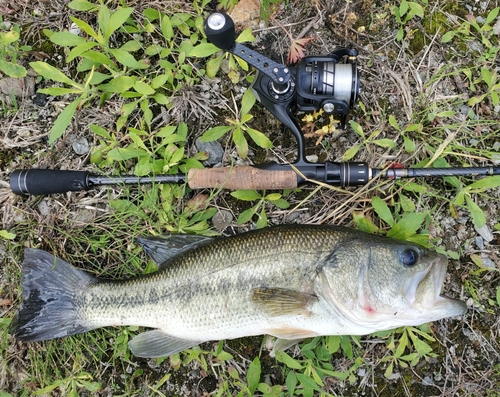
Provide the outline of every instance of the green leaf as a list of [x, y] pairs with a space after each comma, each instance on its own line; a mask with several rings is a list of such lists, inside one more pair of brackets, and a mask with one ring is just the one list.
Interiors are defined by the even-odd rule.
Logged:
[[137, 69], [142, 68], [145, 66], [144, 65], [136, 60], [134, 56], [127, 51], [126, 51], [122, 49], [109, 49], [110, 53], [114, 56], [119, 63], [130, 68]]
[[170, 99], [166, 96], [163, 94], [159, 93], [155, 93], [155, 94], [153, 97], [153, 98], [158, 104], [163, 105], [167, 105], [170, 101]]
[[401, 128], [397, 122], [396, 118], [392, 115], [390, 115], [389, 118], [389, 124], [398, 131], [401, 131]]
[[202, 58], [210, 56], [214, 54], [220, 50], [220, 49], [211, 43], [202, 43], [194, 47], [189, 51], [188, 56], [193, 57]]
[[0, 230], [0, 238], [8, 240], [12, 240], [15, 239], [16, 235], [16, 234], [8, 232], [7, 230]]
[[151, 81], [151, 84], [150, 84], [153, 89], [157, 89], [165, 85], [168, 79], [168, 77], [166, 74], [162, 74], [157, 76]]
[[421, 18], [424, 16], [424, 8], [419, 4], [415, 2], [409, 2], [409, 5], [413, 16], [417, 16]]
[[139, 93], [142, 95], [146, 96], [149, 95], [153, 95], [155, 92], [155, 90], [149, 85], [142, 81], [136, 81], [134, 85], [134, 89]]
[[245, 130], [249, 135], [254, 142], [259, 146], [263, 148], [268, 149], [273, 147], [273, 144], [268, 137], [261, 132], [257, 130], [250, 128], [246, 128]]
[[276, 359], [280, 362], [284, 363], [288, 367], [294, 369], [300, 370], [304, 368], [303, 367], [298, 361], [294, 359], [285, 352], [283, 351], [277, 351], [276, 354]]
[[252, 42], [256, 39], [255, 38], [252, 33], [252, 29], [248, 28], [239, 34], [240, 35], [236, 38], [236, 42], [241, 43], [248, 42]]
[[500, 306], [500, 285], [497, 289], [496, 294], [496, 300], [498, 305]]
[[294, 392], [298, 382], [297, 379], [296, 375], [294, 371], [290, 371], [287, 376], [286, 379], [286, 385], [290, 396], [294, 396], [295, 394]]
[[483, 68], [485, 67], [481, 68], [481, 75], [484, 81], [487, 85], [490, 89], [493, 83], [492, 80], [492, 75], [491, 71], [487, 68]]
[[107, 56], [103, 53], [92, 50], [90, 50], [81, 54], [82, 57], [90, 60], [98, 64], [102, 65], [106, 65], [115, 66], [113, 61]]
[[494, 21], [497, 17], [499, 13], [500, 9], [500, 7], [496, 7], [490, 11], [486, 18], [485, 25], [489, 24]]
[[218, 139], [228, 132], [232, 130], [233, 130], [234, 127], [230, 126], [218, 126], [212, 128], [208, 130], [201, 136], [200, 140], [203, 142], [208, 142], [213, 141]]
[[130, 7], [122, 8], [120, 7], [110, 16], [109, 21], [105, 26], [101, 25], [101, 27], [104, 31], [104, 36], [107, 41], [113, 33], [118, 29], [125, 23], [132, 13], [134, 9]]
[[87, 42], [86, 39], [75, 34], [68, 32], [56, 32], [50, 37], [50, 41], [51, 41], [55, 44], [66, 47], [72, 46], [76, 46]]
[[99, 36], [98, 35], [90, 25], [86, 22], [73, 16], [70, 16], [70, 19], [82, 30], [88, 35], [98, 41]]
[[354, 131], [357, 134], [364, 139], [365, 137], [365, 135], [361, 126], [356, 122], [351, 120], [349, 123], [351, 127]]
[[319, 392], [321, 391], [321, 389], [317, 383], [311, 378], [306, 375], [297, 372], [296, 376], [298, 381], [306, 388], [312, 389]]
[[170, 40], [173, 38], [174, 34], [171, 20], [166, 14], [162, 19], [161, 25], [162, 33], [164, 37], [166, 40]]
[[18, 40], [20, 36], [19, 32], [18, 32], [14, 30], [10, 30], [10, 31], [0, 34], [0, 44], [8, 45], [13, 43]]
[[403, 39], [404, 35], [404, 30], [400, 27], [397, 33], [396, 38], [397, 41], [401, 41]]
[[394, 357], [397, 358], [401, 357], [403, 354], [405, 350], [408, 345], [408, 337], [407, 332], [403, 332], [403, 333], [400, 339], [399, 340], [399, 344], [395, 352], [394, 353]]
[[252, 201], [257, 200], [261, 198], [260, 194], [257, 191], [253, 190], [237, 190], [235, 191], [230, 193], [231, 195], [232, 196], [240, 200], [247, 201]]
[[9, 62], [2, 58], [0, 58], [0, 71], [1, 71], [10, 77], [17, 78], [21, 78], [27, 75], [27, 71], [23, 66], [15, 64], [11, 62]]
[[399, 10], [399, 16], [402, 17], [406, 14], [409, 8], [409, 5], [407, 1], [406, 0], [402, 0], [399, 7], [398, 12]]
[[67, 84], [79, 88], [84, 89], [80, 84], [76, 83], [69, 78], [64, 74], [54, 67], [44, 62], [38, 61], [36, 62], [31, 62], [30, 65], [35, 71], [37, 73], [46, 79], [55, 81]]
[[260, 361], [258, 357], [254, 357], [256, 358], [250, 363], [249, 368], [247, 374], [247, 378], [248, 386], [250, 391], [250, 395], [254, 396], [253, 395], [259, 384], [261, 371], [261, 366]]
[[82, 93], [82, 91], [78, 89], [72, 88], [52, 87], [47, 88], [38, 90], [39, 93], [55, 96], [58, 96], [70, 94], [75, 94]]
[[394, 148], [396, 147], [396, 143], [393, 140], [389, 139], [379, 139], [377, 140], [373, 140], [372, 143], [377, 145], [381, 147], [388, 148]]
[[494, 175], [496, 176], [491, 176], [485, 177], [471, 184], [466, 187], [467, 190], [470, 191], [474, 189], [481, 189], [496, 188], [500, 186], [500, 175]]
[[272, 194], [268, 194], [265, 196], [265, 200], [271, 201], [275, 201], [281, 198], [281, 194], [279, 193], [270, 193]]
[[402, 218], [388, 231], [387, 236], [400, 240], [407, 240], [410, 236], [414, 235], [421, 226], [425, 218], [426, 214], [417, 212], [410, 213], [404, 214]]
[[115, 93], [122, 93], [128, 90], [133, 87], [137, 80], [137, 76], [120, 76], [113, 79], [108, 82], [97, 87], [104, 92]]
[[364, 216], [363, 213], [354, 211], [353, 214], [353, 220], [356, 225], [356, 228], [363, 231], [371, 233], [375, 233], [379, 230], [377, 226], [369, 219]]
[[256, 99], [256, 98], [251, 89], [247, 89], [243, 95], [242, 97], [241, 104], [241, 112], [240, 110], [241, 117], [243, 117], [248, 114], [248, 113], [251, 109], [255, 103]]
[[90, 41], [89, 42], [85, 42], [73, 48], [68, 54], [67, 59], [66, 57], [66, 62], [70, 62], [74, 59], [82, 54], [87, 51], [98, 45], [98, 43]]
[[97, 135], [110, 140], [112, 139], [111, 136], [107, 130], [102, 127], [97, 125], [91, 124], [89, 127], [93, 133]]
[[244, 136], [243, 132], [242, 132], [241, 128], [237, 127], [236, 127], [233, 132], [233, 140], [236, 146], [237, 151], [239, 155], [242, 159], [246, 158], [248, 154], [248, 143]]
[[241, 213], [237, 220], [237, 224], [241, 225], [247, 222], [252, 218], [255, 213], [256, 209], [257, 210], [256, 206], [246, 210]]
[[404, 144], [405, 150], [407, 153], [413, 153], [416, 149], [416, 145], [413, 140], [412, 140], [405, 135], [403, 135]]
[[353, 158], [357, 153], [361, 146], [361, 144], [358, 144], [353, 146], [346, 151], [342, 157], [343, 162], [344, 161], [347, 161]]
[[432, 352], [433, 349], [426, 343], [418, 338], [416, 337], [412, 339], [413, 344], [415, 348], [415, 349], [420, 356], [424, 356]]
[[483, 210], [473, 201], [469, 195], [465, 195], [465, 200], [468, 208], [471, 214], [474, 223], [477, 228], [480, 228], [486, 224], [486, 216]]
[[380, 198], [381, 197], [376, 196], [372, 197], [372, 205], [375, 211], [380, 218], [386, 222], [389, 226], [393, 226], [394, 224], [394, 220], [391, 211], [387, 205], [385, 201], [384, 201]]
[[123, 161], [136, 158], [140, 158], [148, 154], [148, 153], [138, 148], [127, 147], [125, 148], [117, 148], [113, 149], [108, 152], [108, 158], [117, 161]]
[[79, 11], [88, 11], [95, 10], [98, 6], [85, 0], [72, 0], [68, 5], [68, 7], [74, 10]]
[[290, 207], [290, 203], [289, 203], [284, 199], [280, 198], [280, 199], [272, 201], [272, 203], [278, 207], [278, 208], [282, 209], [286, 209]]
[[78, 98], [72, 102], [64, 108], [55, 121], [50, 131], [49, 136], [49, 144], [51, 144], [57, 139], [62, 136], [72, 119], [75, 113], [77, 108], [81, 101], [81, 98]]
[[217, 57], [209, 60], [206, 65], [206, 74], [208, 78], [214, 78], [216, 74], [220, 67], [222, 61], [224, 57], [224, 55]]

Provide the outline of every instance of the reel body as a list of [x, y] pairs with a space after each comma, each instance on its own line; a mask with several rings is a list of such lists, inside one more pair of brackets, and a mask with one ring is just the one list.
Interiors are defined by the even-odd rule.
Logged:
[[325, 56], [311, 56], [303, 58], [297, 65], [289, 67], [278, 63], [239, 43], [235, 43], [235, 32], [234, 23], [230, 17], [222, 13], [214, 13], [209, 16], [205, 22], [204, 27], [208, 40], [218, 47], [239, 57], [258, 70], [257, 75], [251, 87], [256, 97], [262, 105], [290, 129], [297, 139], [298, 149], [298, 157], [295, 164], [309, 164], [305, 157], [304, 139], [299, 126], [291, 111], [294, 106], [300, 111], [315, 111], [322, 109], [327, 115], [332, 114], [339, 119], [341, 128], [345, 128], [348, 113], [353, 107], [360, 93], [358, 70], [356, 65], [357, 53], [355, 49], [341, 48]]

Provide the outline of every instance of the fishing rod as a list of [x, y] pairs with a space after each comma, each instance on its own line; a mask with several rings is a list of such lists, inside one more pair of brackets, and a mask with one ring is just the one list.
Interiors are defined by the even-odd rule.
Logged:
[[318, 181], [334, 186], [355, 186], [364, 185], [377, 176], [388, 179], [428, 177], [487, 175], [500, 175], [500, 167], [440, 168], [403, 168], [373, 169], [365, 162], [327, 162], [319, 164], [308, 162], [305, 155], [305, 140], [298, 123], [291, 113], [292, 106], [301, 111], [316, 111], [320, 109], [340, 119], [340, 127], [345, 128], [347, 116], [357, 100], [360, 92], [359, 74], [356, 63], [358, 52], [354, 49], [340, 48], [325, 56], [307, 56], [294, 66], [287, 66], [274, 61], [236, 41], [234, 21], [226, 14], [217, 12], [209, 16], [204, 23], [204, 29], [208, 40], [221, 49], [241, 58], [257, 70], [257, 74], [250, 88], [261, 104], [284, 124], [295, 135], [298, 147], [297, 160], [292, 164], [265, 163], [261, 165], [189, 170], [188, 174], [158, 175], [152, 177], [120, 176], [98, 176], [85, 171], [27, 169], [14, 171], [10, 177], [10, 187], [15, 194], [41, 195], [86, 190], [103, 185], [134, 185], [156, 183], [186, 183], [191, 188], [262, 189], [292, 189], [308, 181]]
[[320, 181], [330, 185], [343, 187], [364, 185], [376, 177], [388, 179], [399, 179], [403, 178], [490, 175], [500, 175], [500, 167], [466, 167], [434, 168], [399, 168], [377, 169], [369, 167], [367, 163], [361, 162], [327, 162], [322, 164], [309, 164], [307, 168], [294, 165], [271, 163], [255, 166], [245, 166], [204, 169], [192, 169], [186, 174], [157, 175], [153, 177], [123, 176], [103, 176], [92, 174], [87, 171], [36, 169], [18, 170], [14, 171], [10, 177], [10, 187], [15, 194], [22, 195], [45, 195], [75, 191], [82, 191], [105, 185], [132, 185], [169, 183], [178, 184], [186, 183], [191, 189], [209, 188], [268, 190], [279, 189], [293, 189], [310, 180]]

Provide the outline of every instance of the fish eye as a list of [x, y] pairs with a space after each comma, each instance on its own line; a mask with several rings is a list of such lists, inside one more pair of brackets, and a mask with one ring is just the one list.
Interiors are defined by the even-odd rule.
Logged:
[[415, 265], [418, 261], [418, 253], [413, 249], [405, 249], [400, 255], [400, 262], [406, 267], [411, 267]]

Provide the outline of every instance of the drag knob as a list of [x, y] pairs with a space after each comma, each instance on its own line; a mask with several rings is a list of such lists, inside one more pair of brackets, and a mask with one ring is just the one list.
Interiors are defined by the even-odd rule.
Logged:
[[235, 28], [233, 20], [226, 14], [217, 12], [210, 15], [205, 21], [204, 26], [205, 33], [209, 41], [220, 49], [229, 50], [235, 44]]

